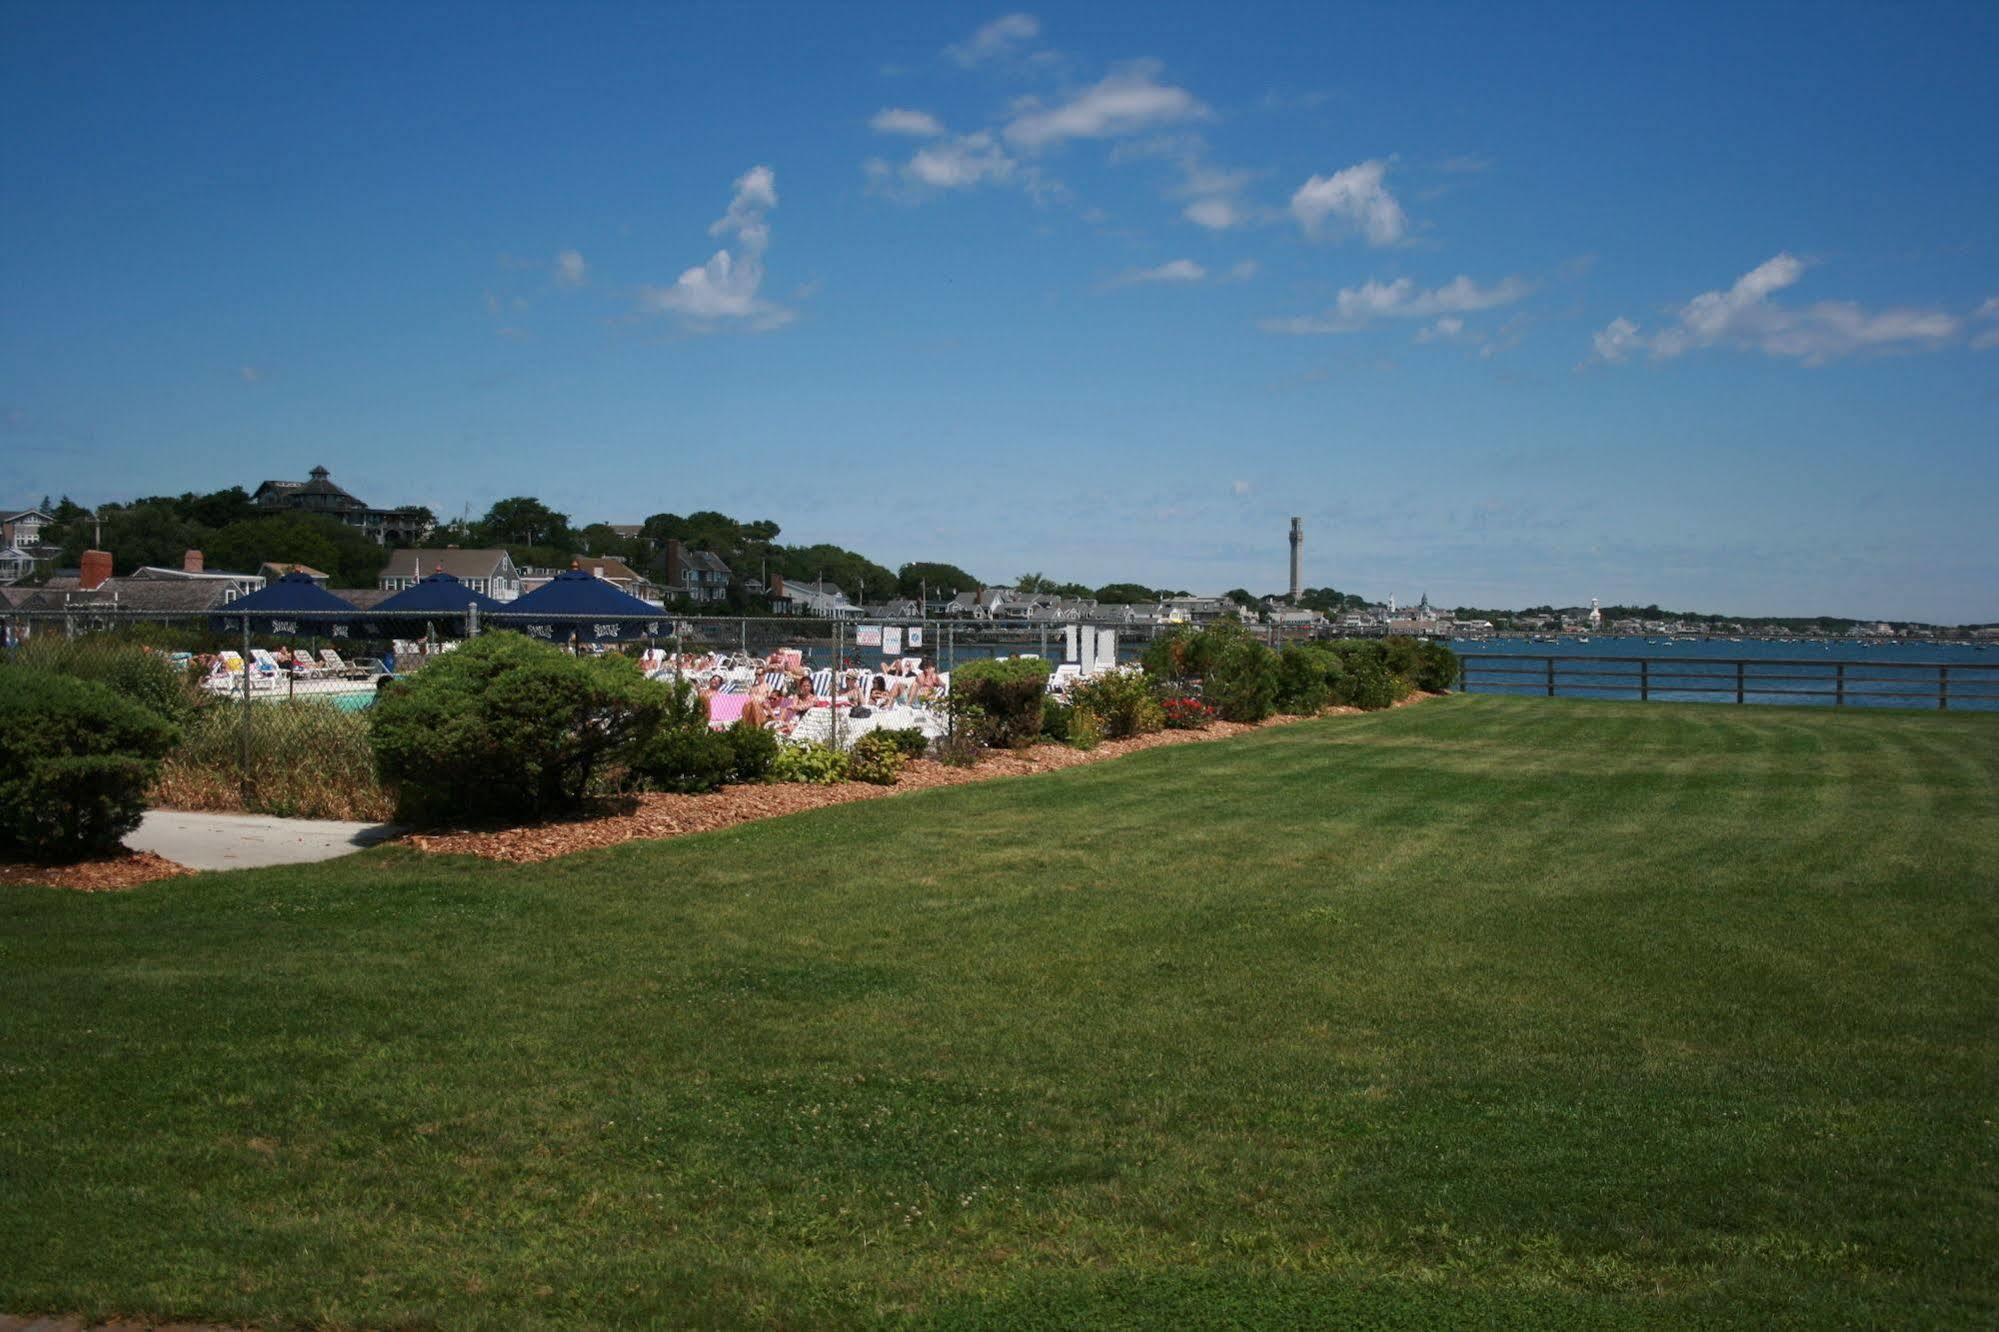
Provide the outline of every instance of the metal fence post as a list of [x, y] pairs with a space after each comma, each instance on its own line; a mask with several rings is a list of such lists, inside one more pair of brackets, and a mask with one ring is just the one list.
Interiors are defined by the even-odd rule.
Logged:
[[1546, 671], [1546, 696], [1551, 698], [1556, 697], [1556, 663], [1554, 658], [1551, 656], [1545, 659]]
[[1745, 663], [1738, 660], [1735, 664], [1736, 686], [1736, 704], [1742, 704], [1746, 703], [1745, 690]]
[[1846, 700], [1845, 683], [1845, 662], [1836, 663], [1835, 688], [1835, 706], [1843, 706]]
[[240, 739], [239, 794], [246, 811], [252, 803], [251, 761], [252, 749], [251, 650], [250, 620], [247, 614], [243, 616], [242, 647], [242, 706], [243, 710]]
[[831, 682], [833, 696], [829, 703], [831, 744], [835, 750], [839, 749], [839, 698], [844, 642], [844, 622], [836, 617], [834, 621], [835, 630]]
[[1641, 659], [1639, 663], [1640, 667], [1640, 693], [1641, 701], [1649, 701], [1650, 692], [1649, 681], [1649, 659]]
[[1938, 710], [1947, 710], [1948, 702], [1949, 678], [1949, 665], [1939, 665], [1939, 674]]

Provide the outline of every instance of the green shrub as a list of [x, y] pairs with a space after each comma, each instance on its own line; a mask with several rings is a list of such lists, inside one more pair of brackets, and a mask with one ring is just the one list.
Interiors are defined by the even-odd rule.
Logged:
[[1149, 645], [1142, 659], [1147, 673], [1162, 681], [1205, 679], [1224, 655], [1243, 642], [1259, 642], [1239, 619], [1229, 617], [1219, 619], [1200, 629], [1182, 626]]
[[1103, 738], [1116, 740], [1161, 730], [1165, 720], [1151, 679], [1144, 673], [1118, 670], [1104, 673], [1074, 686], [1069, 692], [1074, 706], [1093, 715], [1100, 724]]
[[990, 724], [983, 708], [954, 694], [946, 703], [950, 729], [933, 746], [934, 755], [940, 762], [957, 767], [974, 767], [981, 761], [990, 741]]
[[929, 737], [918, 727], [879, 729], [871, 734], [883, 736], [892, 742], [905, 757], [912, 760], [923, 758], [928, 752], [930, 745]]
[[816, 743], [809, 742], [803, 744], [785, 745], [780, 748], [770, 770], [770, 781], [779, 782], [831, 785], [846, 779], [848, 765], [847, 755], [839, 750]]
[[697, 728], [681, 726], [659, 728], [641, 746], [632, 764], [632, 772], [654, 790], [687, 794], [711, 792], [730, 780], [736, 767], [736, 750], [727, 733], [711, 730], [705, 724]]
[[14, 660], [17, 665], [105, 684], [122, 697], [145, 707], [171, 724], [184, 724], [194, 711], [199, 696], [186, 670], [172, 666], [165, 656], [135, 643], [104, 635], [69, 638], [37, 634], [15, 653]]
[[896, 741], [878, 732], [872, 732], [858, 738], [847, 755], [847, 776], [849, 780], [887, 786], [895, 784], [907, 759]]
[[1258, 722], [1268, 717], [1274, 712], [1278, 689], [1277, 655], [1265, 645], [1246, 635], [1225, 645], [1211, 663], [1203, 680], [1203, 697], [1216, 707], [1222, 719], [1233, 722]]
[[1458, 681], [1461, 669], [1460, 659], [1453, 649], [1443, 643], [1430, 642], [1419, 644], [1419, 658], [1412, 682], [1416, 688], [1432, 693], [1444, 693], [1455, 687]]
[[384, 692], [372, 709], [371, 739], [382, 778], [396, 789], [400, 816], [415, 822], [537, 818], [580, 803], [592, 790], [592, 781], [630, 763], [676, 701], [666, 686], [645, 680], [633, 660], [624, 656], [574, 657], [557, 648], [513, 633], [492, 633], [430, 661], [405, 684]]
[[1016, 657], [1004, 659], [986, 659], [967, 662], [953, 668], [951, 683], [952, 699], [982, 709], [989, 726], [988, 742], [994, 746], [1019, 747], [1029, 744], [1042, 732], [1043, 704], [1050, 667], [1044, 659]]
[[738, 720], [724, 732], [733, 750], [733, 768], [730, 781], [741, 784], [760, 782], [768, 776], [780, 747], [777, 735], [772, 731]]
[[1105, 736], [1104, 724], [1092, 711], [1083, 707], [1078, 707], [1073, 710], [1069, 721], [1067, 742], [1072, 748], [1085, 752], [1093, 750], [1100, 745]]
[[1380, 656], [1373, 654], [1357, 654], [1347, 660], [1336, 699], [1341, 704], [1366, 710], [1377, 710], [1391, 706], [1398, 696], [1397, 688], [1398, 678], [1390, 673]]
[[1276, 704], [1278, 710], [1289, 715], [1312, 716], [1323, 710], [1333, 699], [1333, 682], [1343, 676], [1343, 668], [1337, 655], [1316, 646], [1289, 645], [1278, 654], [1278, 681]]
[[0, 854], [44, 860], [73, 859], [113, 851], [142, 818], [146, 792], [157, 774], [158, 762], [179, 740], [178, 728], [107, 686], [42, 670], [0, 667]]
[[1074, 710], [1072, 705], [1052, 697], [1044, 699], [1041, 735], [1045, 738], [1058, 742], [1065, 742], [1069, 737], [1071, 722]]

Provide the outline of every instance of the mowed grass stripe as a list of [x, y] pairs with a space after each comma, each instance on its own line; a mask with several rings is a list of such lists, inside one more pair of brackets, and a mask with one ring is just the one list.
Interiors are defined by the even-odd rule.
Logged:
[[1162, 750], [1050, 775], [930, 792], [514, 869], [387, 850], [313, 869], [202, 877], [114, 897], [16, 891], [0, 908], [0, 1308], [357, 1325], [981, 1323], [1295, 1325], [1301, 1322], [1988, 1322], [1994, 1313], [1992, 1133], [1999, 718], [1478, 697]]

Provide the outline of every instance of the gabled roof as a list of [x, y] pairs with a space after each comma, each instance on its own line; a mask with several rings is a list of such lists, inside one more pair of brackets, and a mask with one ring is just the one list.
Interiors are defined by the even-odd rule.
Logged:
[[46, 522], [55, 522], [53, 515], [38, 509], [29, 509], [20, 511], [6, 512], [0, 512], [0, 523], [10, 523], [25, 517], [37, 517]]
[[379, 575], [384, 578], [421, 578], [440, 570], [462, 580], [495, 577], [512, 561], [504, 549], [403, 549], [395, 550]]
[[211, 611], [224, 606], [234, 590], [226, 580], [180, 580], [144, 579], [128, 576], [108, 579], [90, 592], [55, 593], [53, 608], [94, 606], [146, 611], [179, 612]]
[[683, 556], [683, 562], [687, 567], [705, 572], [730, 573], [729, 566], [713, 552], [702, 550], [686, 551]]

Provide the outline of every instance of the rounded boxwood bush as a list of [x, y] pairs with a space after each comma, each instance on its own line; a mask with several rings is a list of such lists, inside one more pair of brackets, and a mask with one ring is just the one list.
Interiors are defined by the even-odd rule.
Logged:
[[149, 709], [120, 696], [107, 686], [52, 673], [10, 666], [0, 669], [0, 854], [43, 860], [75, 859], [113, 851], [143, 816], [145, 795], [157, 773], [159, 760], [179, 742], [180, 730]]
[[1203, 697], [1216, 707], [1222, 719], [1231, 722], [1257, 722], [1269, 717], [1274, 712], [1279, 685], [1277, 655], [1262, 643], [1244, 637], [1228, 643], [1215, 657], [1203, 682]]
[[727, 734], [704, 727], [695, 728], [673, 727], [659, 730], [643, 744], [633, 763], [633, 772], [655, 790], [687, 794], [712, 792], [731, 779], [736, 763], [736, 750]]
[[1037, 658], [1015, 657], [969, 661], [954, 668], [951, 679], [951, 695], [954, 703], [981, 708], [989, 728], [990, 743], [997, 747], [1017, 747], [1030, 744], [1041, 734], [1043, 723], [1043, 701], [1050, 672], [1049, 662]]
[[492, 633], [434, 659], [413, 676], [384, 691], [373, 706], [370, 736], [381, 777], [397, 791], [399, 816], [414, 822], [533, 819], [578, 804], [590, 792], [593, 780], [613, 768], [627, 766], [658, 727], [672, 699], [664, 685], [646, 680], [633, 660], [617, 655], [574, 657], [555, 647], [512, 633]]

